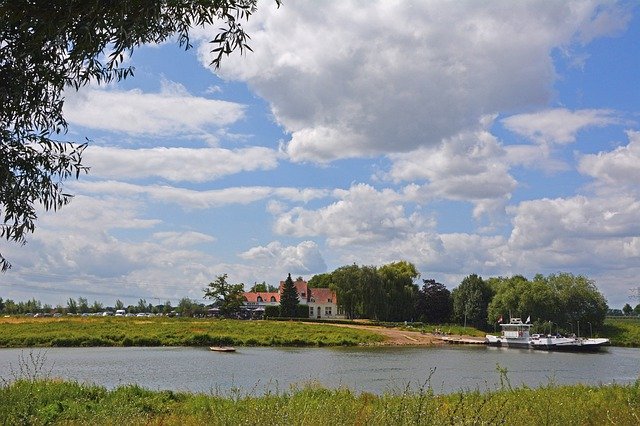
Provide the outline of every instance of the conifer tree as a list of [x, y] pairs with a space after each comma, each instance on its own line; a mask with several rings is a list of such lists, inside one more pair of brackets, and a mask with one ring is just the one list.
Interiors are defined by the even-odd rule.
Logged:
[[281, 291], [280, 300], [280, 311], [282, 317], [287, 317], [291, 318], [296, 316], [297, 308], [299, 301], [298, 294], [290, 274], [289, 272], [287, 279], [285, 281]]

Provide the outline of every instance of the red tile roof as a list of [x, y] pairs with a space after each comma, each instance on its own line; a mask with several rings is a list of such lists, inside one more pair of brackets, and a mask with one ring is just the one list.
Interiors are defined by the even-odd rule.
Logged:
[[[246, 301], [251, 303], [270, 303], [273, 296], [275, 298], [275, 302], [280, 303], [280, 294], [275, 292], [244, 292], [244, 296]], [[261, 297], [262, 301], [258, 302], [258, 297]]]
[[317, 303], [337, 303], [336, 299], [336, 295], [333, 291], [328, 288], [311, 288], [310, 291], [311, 292], [310, 297], [310, 301]]

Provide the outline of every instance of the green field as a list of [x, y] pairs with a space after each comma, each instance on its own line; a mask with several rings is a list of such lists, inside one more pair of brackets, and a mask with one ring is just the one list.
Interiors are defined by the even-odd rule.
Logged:
[[640, 424], [640, 380], [630, 385], [586, 386], [549, 386], [538, 389], [511, 389], [507, 386], [500, 390], [489, 392], [465, 392], [442, 396], [434, 395], [428, 386], [418, 392], [380, 395], [357, 394], [345, 389], [329, 390], [311, 384], [288, 392], [259, 396], [237, 392], [227, 395], [178, 393], [170, 391], [151, 391], [132, 385], [109, 390], [99, 386], [49, 380], [21, 380], [0, 386], [0, 417], [5, 424], [28, 424], [33, 425], [56, 424], [74, 425], [131, 424], [164, 425], [238, 425], [242, 424], [297, 425], [445, 425], [487, 425], [498, 424], [521, 425], [597, 425], [609, 424], [630, 425]]
[[16, 348], [21, 347], [72, 347], [95, 346], [200, 346], [223, 345], [246, 346], [348, 346], [379, 343], [384, 339], [380, 335], [367, 331], [321, 324], [305, 323], [294, 321], [250, 321], [215, 319], [168, 318], [164, 317], [151, 318], [103, 317], [36, 318], [0, 318], [0, 347]]

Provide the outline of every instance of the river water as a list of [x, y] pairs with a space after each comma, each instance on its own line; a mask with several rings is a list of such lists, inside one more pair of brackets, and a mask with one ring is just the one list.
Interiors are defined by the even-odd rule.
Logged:
[[460, 390], [494, 390], [506, 383], [496, 367], [507, 371], [506, 377], [512, 386], [539, 387], [550, 383], [569, 384], [631, 383], [640, 377], [640, 349], [611, 347], [599, 353], [564, 353], [488, 347], [447, 346], [443, 347], [307, 348], [240, 348], [234, 353], [216, 353], [204, 348], [167, 347], [147, 348], [60, 348], [38, 349], [0, 349], [0, 379], [7, 381], [35, 373], [42, 377], [56, 377], [101, 385], [110, 388], [134, 383], [153, 390], [169, 390], [210, 393], [227, 395], [232, 392], [255, 395], [287, 391], [293, 386], [316, 382], [330, 388], [347, 387], [357, 392], [397, 393], [429, 386], [437, 393], [448, 393]]

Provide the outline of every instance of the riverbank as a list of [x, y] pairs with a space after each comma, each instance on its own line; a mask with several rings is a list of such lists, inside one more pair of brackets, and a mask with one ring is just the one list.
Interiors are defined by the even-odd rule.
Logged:
[[152, 318], [99, 317], [44, 318], [15, 317], [17, 318], [0, 318], [0, 347], [7, 348], [36, 347], [147, 346], [290, 346], [353, 346], [382, 344], [386, 339], [384, 335], [370, 330], [291, 321], [258, 321], [156, 317]]
[[54, 380], [23, 380], [0, 386], [0, 417], [8, 424], [138, 424], [189, 425], [263, 424], [280, 425], [303, 424], [330, 424], [349, 425], [372, 424], [406, 424], [429, 425], [452, 424], [516, 424], [521, 425], [558, 424], [640, 424], [640, 380], [630, 385], [586, 386], [549, 386], [537, 389], [523, 388], [511, 389], [505, 372], [502, 389], [489, 392], [470, 391], [447, 395], [434, 395], [428, 382], [418, 392], [381, 395], [357, 394], [347, 389], [327, 389], [313, 385], [260, 397], [239, 391], [226, 395], [211, 395], [148, 390], [132, 385], [109, 390], [102, 387]]

